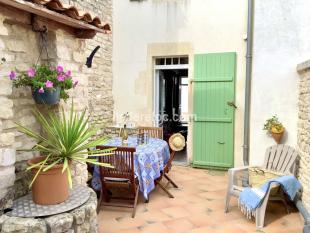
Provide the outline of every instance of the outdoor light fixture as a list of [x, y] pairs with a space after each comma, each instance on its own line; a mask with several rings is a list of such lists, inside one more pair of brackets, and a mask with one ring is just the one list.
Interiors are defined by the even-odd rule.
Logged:
[[91, 53], [89, 57], [87, 57], [86, 65], [89, 69], [90, 67], [91, 69], [92, 65], [93, 58], [97, 51], [99, 50], [100, 46], [97, 46]]

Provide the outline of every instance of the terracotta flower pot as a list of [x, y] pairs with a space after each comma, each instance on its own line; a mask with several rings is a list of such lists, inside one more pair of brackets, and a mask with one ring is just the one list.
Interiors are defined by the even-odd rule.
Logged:
[[285, 130], [283, 130], [283, 131], [279, 133], [271, 132], [271, 134], [274, 139], [277, 143], [278, 144], [280, 144], [282, 140]]
[[[69, 195], [69, 185], [67, 175], [67, 169], [63, 174], [62, 171], [63, 165], [57, 165], [45, 172], [41, 171], [34, 182], [32, 186], [32, 192], [33, 200], [36, 204], [45, 205], [52, 205], [61, 203], [68, 199]], [[28, 165], [30, 166], [39, 162], [46, 158], [42, 156], [38, 157], [28, 160]], [[33, 177], [39, 169], [32, 169]]]

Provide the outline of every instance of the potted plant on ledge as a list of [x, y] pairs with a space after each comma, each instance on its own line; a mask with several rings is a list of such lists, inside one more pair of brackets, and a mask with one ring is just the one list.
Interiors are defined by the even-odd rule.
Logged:
[[271, 118], [266, 120], [265, 124], [263, 129], [268, 131], [267, 132], [274, 138], [274, 140], [278, 143], [276, 144], [280, 144], [284, 134], [285, 130], [285, 129], [282, 123], [280, 122], [279, 121], [277, 116], [276, 115]]
[[42, 104], [53, 105], [58, 103], [60, 99], [68, 100], [69, 96], [67, 90], [74, 88], [78, 83], [77, 81], [73, 81], [71, 74], [71, 71], [65, 71], [62, 66], [52, 67], [48, 65], [39, 65], [34, 68], [29, 68], [27, 72], [22, 72], [18, 74], [12, 70], [8, 77], [13, 81], [13, 86], [17, 88], [27, 86], [31, 87], [32, 95], [34, 99], [37, 104]]
[[[106, 138], [99, 138], [92, 141], [91, 138], [96, 135], [97, 129], [88, 126], [88, 118], [85, 110], [80, 114], [76, 113], [72, 106], [70, 112], [67, 117], [63, 110], [59, 117], [56, 113], [49, 113], [45, 116], [37, 110], [34, 113], [42, 128], [42, 135], [32, 130], [17, 123], [19, 130], [38, 142], [32, 149], [22, 151], [36, 151], [40, 153], [40, 157], [36, 157], [28, 161], [29, 166], [26, 170], [31, 170], [33, 174], [33, 179], [31, 183], [33, 200], [36, 204], [47, 205], [57, 204], [66, 200], [69, 196], [69, 187], [72, 187], [72, 183], [71, 170], [70, 166], [73, 161], [90, 163], [95, 165], [112, 167], [108, 164], [98, 162], [96, 157], [111, 154], [111, 150], [93, 150], [88, 153], [87, 149], [97, 147], [95, 146], [105, 144]], [[90, 153], [92, 158], [87, 158]]]

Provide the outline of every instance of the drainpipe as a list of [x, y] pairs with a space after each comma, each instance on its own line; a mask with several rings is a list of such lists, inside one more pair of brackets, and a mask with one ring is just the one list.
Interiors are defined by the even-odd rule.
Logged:
[[244, 133], [243, 154], [243, 159], [244, 165], [248, 165], [249, 163], [249, 136], [250, 120], [251, 88], [252, 65], [252, 61], [253, 39], [253, 32], [254, 10], [254, 0], [248, 0], [248, 10], [247, 31], [247, 42], [246, 63], [246, 73], [245, 94], [245, 100], [244, 121]]

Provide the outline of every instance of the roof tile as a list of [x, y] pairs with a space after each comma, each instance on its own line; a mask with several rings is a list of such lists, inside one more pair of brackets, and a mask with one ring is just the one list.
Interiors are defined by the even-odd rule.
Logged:
[[105, 30], [105, 31], [109, 32], [111, 29], [109, 24], [102, 24], [102, 23], [101, 19], [97, 16], [93, 16], [92, 13], [83, 11], [74, 6], [67, 4], [63, 3], [59, 0], [29, 0], [35, 3], [44, 6], [49, 9], [68, 16], [74, 19], [84, 21], [97, 27]]

